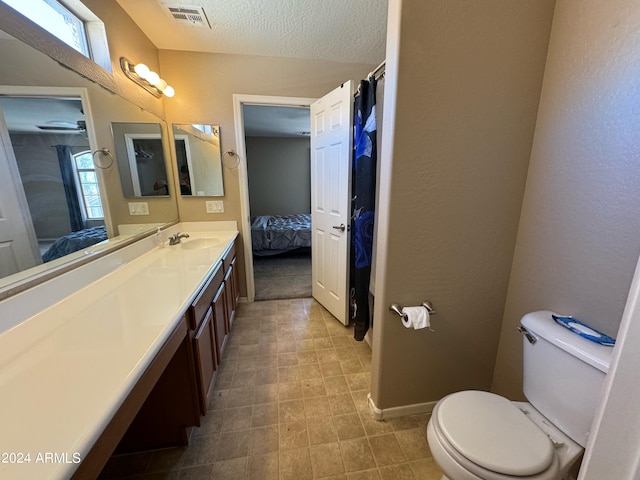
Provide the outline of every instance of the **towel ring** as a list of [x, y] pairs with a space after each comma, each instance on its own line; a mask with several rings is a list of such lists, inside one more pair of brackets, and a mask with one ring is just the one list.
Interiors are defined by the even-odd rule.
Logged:
[[234, 150], [228, 150], [223, 153], [222, 158], [223, 165], [227, 168], [232, 170], [238, 168], [240, 161], [240, 157]]
[[[113, 164], [114, 160], [114, 158], [111, 152], [108, 148], [101, 148], [92, 152], [93, 162], [94, 166], [100, 169], [106, 169], [110, 168]], [[110, 157], [110, 161], [108, 165], [104, 166], [103, 166], [97, 162], [95, 156], [99, 153], [102, 155]]]
[[[406, 319], [406, 315], [402, 311], [403, 307], [398, 304], [392, 304], [389, 309], [391, 311], [395, 313], [401, 317], [402, 319]], [[435, 311], [431, 302], [427, 300], [422, 303], [422, 306], [425, 307], [430, 315], [434, 315], [438, 312]]]

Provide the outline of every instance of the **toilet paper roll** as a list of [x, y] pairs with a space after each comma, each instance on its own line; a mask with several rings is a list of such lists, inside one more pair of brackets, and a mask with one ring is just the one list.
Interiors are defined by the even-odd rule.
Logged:
[[428, 310], [423, 306], [413, 306], [411, 307], [403, 307], [402, 309], [403, 317], [402, 321], [403, 325], [407, 328], [420, 329], [426, 328], [430, 328], [430, 319]]

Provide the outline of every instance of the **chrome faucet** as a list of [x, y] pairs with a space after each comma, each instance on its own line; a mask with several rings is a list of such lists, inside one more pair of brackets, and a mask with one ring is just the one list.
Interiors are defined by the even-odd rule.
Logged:
[[169, 245], [175, 245], [180, 243], [182, 238], [189, 238], [189, 235], [185, 233], [177, 233], [169, 237]]

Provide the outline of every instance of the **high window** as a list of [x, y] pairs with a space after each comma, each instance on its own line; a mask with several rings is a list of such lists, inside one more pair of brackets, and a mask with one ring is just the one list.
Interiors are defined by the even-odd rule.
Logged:
[[59, 2], [55, 0], [1, 0], [70, 46], [86, 56], [90, 57], [87, 39], [83, 21]]
[[73, 159], [78, 185], [78, 194], [82, 207], [86, 220], [96, 220], [103, 219], [104, 215], [95, 167], [93, 161], [93, 157], [90, 151], [86, 151], [73, 155]]
[[110, 60], [104, 24], [79, 0], [0, 0], [69, 46], [100, 65], [107, 70], [111, 70]]

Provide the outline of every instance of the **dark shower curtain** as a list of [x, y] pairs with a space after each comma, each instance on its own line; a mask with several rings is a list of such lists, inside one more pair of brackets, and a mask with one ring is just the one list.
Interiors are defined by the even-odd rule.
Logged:
[[369, 327], [369, 289], [372, 255], [375, 205], [377, 152], [376, 141], [376, 79], [371, 75], [368, 80], [361, 80], [358, 96], [356, 95], [354, 107], [354, 141], [352, 166], [351, 245], [350, 272], [350, 312], [354, 325], [354, 339], [362, 341]]
[[57, 154], [67, 203], [71, 227], [71, 231], [76, 231], [81, 230], [85, 227], [80, 205], [73, 168], [72, 147], [67, 145], [56, 145]]

